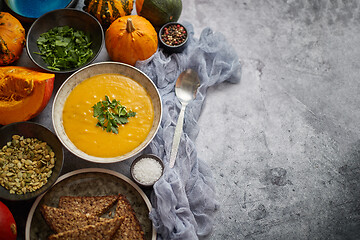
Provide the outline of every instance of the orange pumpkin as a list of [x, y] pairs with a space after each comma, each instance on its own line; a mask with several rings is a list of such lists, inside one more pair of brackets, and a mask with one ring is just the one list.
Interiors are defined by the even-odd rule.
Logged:
[[51, 97], [53, 90], [53, 86], [55, 74], [46, 73], [40, 72], [23, 67], [13, 66], [8, 66], [4, 67], [0, 67], [0, 124], [4, 125], [16, 122], [28, 120], [38, 115], [46, 106]]
[[133, 15], [129, 16], [121, 17], [114, 21], [107, 30], [105, 36], [105, 42], [106, 48], [111, 60], [126, 63], [131, 65], [135, 65], [136, 61], [140, 60], [144, 60], [150, 57], [157, 51], [158, 43], [157, 33], [152, 25], [149, 21], [142, 17], [137, 15]]
[[25, 31], [23, 27], [19, 21], [14, 17], [10, 14], [6, 12], [0, 12], [0, 65], [7, 65], [17, 60], [21, 56], [23, 48], [25, 45]]

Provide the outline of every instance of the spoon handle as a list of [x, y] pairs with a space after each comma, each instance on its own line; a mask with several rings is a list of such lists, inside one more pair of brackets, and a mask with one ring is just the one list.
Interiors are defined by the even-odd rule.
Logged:
[[183, 128], [184, 117], [185, 109], [187, 105], [183, 103], [178, 118], [177, 123], [174, 134], [172, 147], [169, 166], [171, 168], [173, 168], [177, 154], [181, 136]]

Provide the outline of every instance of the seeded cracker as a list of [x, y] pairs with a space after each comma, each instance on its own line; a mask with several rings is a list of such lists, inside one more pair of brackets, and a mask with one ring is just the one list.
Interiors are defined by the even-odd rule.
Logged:
[[50, 235], [47, 240], [103, 240], [107, 240], [112, 239], [112, 237], [122, 223], [124, 219], [124, 218], [119, 217], [111, 219], [107, 219], [103, 222], [92, 225], [88, 225], [84, 227], [74, 230], [67, 231], [56, 234]]
[[70, 209], [73, 211], [80, 212], [84, 214], [89, 214], [99, 216], [103, 214], [111, 208], [116, 202], [119, 197], [118, 195], [112, 195], [108, 196], [64, 196], [60, 197], [58, 207], [64, 209]]
[[114, 235], [112, 239], [117, 240], [132, 240], [136, 239], [139, 240], [144, 239], [144, 233], [141, 228], [141, 226], [139, 222], [131, 205], [125, 196], [120, 195], [119, 198], [115, 212], [115, 217], [120, 216], [121, 216], [125, 217], [124, 221], [121, 225], [117, 232]]
[[91, 225], [95, 224], [99, 222], [104, 222], [106, 218], [102, 218], [88, 214], [83, 214], [78, 212], [74, 212], [70, 210], [68, 210], [42, 205], [40, 210], [45, 220], [49, 226], [54, 232], [58, 233], [70, 230], [75, 230], [83, 227], [87, 225]]

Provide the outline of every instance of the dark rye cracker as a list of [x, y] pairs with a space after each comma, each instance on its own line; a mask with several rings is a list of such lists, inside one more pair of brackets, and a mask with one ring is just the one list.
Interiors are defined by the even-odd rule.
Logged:
[[86, 225], [92, 225], [105, 220], [105, 218], [101, 218], [93, 215], [87, 214], [83, 214], [78, 212], [74, 212], [70, 210], [63, 209], [43, 205], [39, 208], [46, 222], [53, 231], [57, 233], [63, 232], [65, 231], [77, 229], [85, 226]]
[[124, 221], [121, 225], [117, 232], [114, 235], [112, 239], [115, 240], [132, 240], [137, 239], [135, 240], [140, 240], [144, 239], [144, 233], [141, 228], [141, 226], [139, 222], [131, 205], [125, 196], [120, 195], [118, 201], [115, 212], [115, 217], [125, 217]]
[[110, 240], [116, 231], [118, 230], [124, 219], [123, 217], [117, 217], [112, 219], [107, 219], [101, 223], [97, 223], [93, 225], [88, 225], [81, 228], [75, 230], [71, 230], [55, 234], [50, 235], [47, 240]]
[[89, 214], [99, 216], [103, 214], [109, 210], [117, 201], [119, 197], [119, 195], [111, 195], [107, 196], [64, 196], [60, 197], [58, 207], [64, 209], [70, 209], [74, 211], [80, 212], [84, 214]]

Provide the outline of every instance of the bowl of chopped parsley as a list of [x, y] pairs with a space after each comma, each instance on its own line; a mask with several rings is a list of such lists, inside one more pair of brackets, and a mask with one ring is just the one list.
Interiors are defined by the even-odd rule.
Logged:
[[31, 26], [27, 35], [26, 46], [27, 52], [31, 60], [39, 67], [47, 71], [55, 73], [71, 73], [93, 62], [100, 52], [104, 42], [104, 33], [101, 25], [96, 18], [85, 12], [77, 9], [66, 8], [52, 11], [45, 14], [38, 18]]

